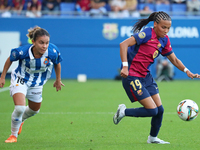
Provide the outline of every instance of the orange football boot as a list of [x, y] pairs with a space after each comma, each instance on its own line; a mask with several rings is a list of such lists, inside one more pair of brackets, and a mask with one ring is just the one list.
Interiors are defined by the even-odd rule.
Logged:
[[10, 136], [6, 141], [5, 139], [5, 143], [10, 143], [17, 142], [17, 137], [13, 136], [15, 135], [10, 135]]
[[21, 133], [23, 124], [25, 123], [23, 122], [22, 122], [19, 129], [18, 134], [19, 135]]

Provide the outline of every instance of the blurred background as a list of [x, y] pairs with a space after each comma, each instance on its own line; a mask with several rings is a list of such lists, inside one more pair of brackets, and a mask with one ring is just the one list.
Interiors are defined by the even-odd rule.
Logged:
[[[0, 0], [0, 72], [2, 72], [4, 64], [9, 55], [12, 48], [27, 44], [30, 42], [26, 36], [28, 29], [35, 26], [39, 26], [46, 29], [50, 34], [50, 42], [55, 44], [59, 49], [63, 57], [62, 68], [62, 79], [76, 79], [79, 74], [85, 74], [88, 79], [118, 79], [119, 70], [121, 66], [121, 62], [119, 52], [119, 43], [132, 35], [132, 27], [137, 20], [147, 16], [155, 11], [166, 11], [172, 18], [172, 25], [168, 35], [170, 39], [173, 50], [178, 58], [194, 73], [200, 73], [199, 69], [200, 59], [199, 60], [200, 52], [199, 48], [200, 44], [199, 34], [200, 28], [200, 0]], [[186, 74], [180, 71], [176, 68], [174, 68], [172, 79], [189, 79]], [[158, 62], [155, 62], [151, 68], [152, 73], [155, 78], [157, 77]], [[10, 72], [18, 64], [13, 64], [9, 71]], [[55, 78], [54, 72], [51, 78]], [[151, 22], [148, 26], [152, 26]]]

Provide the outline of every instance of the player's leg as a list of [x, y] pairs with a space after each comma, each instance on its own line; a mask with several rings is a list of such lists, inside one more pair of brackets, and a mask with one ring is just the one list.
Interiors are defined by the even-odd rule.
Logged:
[[28, 104], [25, 108], [25, 110], [22, 116], [22, 122], [19, 129], [18, 134], [18, 135], [21, 134], [22, 130], [22, 126], [23, 126], [25, 120], [32, 116], [33, 116], [38, 113], [39, 113], [39, 108], [40, 110], [41, 103], [35, 103], [29, 100], [28, 99]]
[[24, 113], [22, 117], [22, 120], [23, 122], [27, 119], [33, 116], [38, 113], [39, 113], [40, 107], [41, 107], [42, 97], [42, 91], [43, 87], [35, 87], [33, 88], [29, 87], [27, 91], [27, 95], [26, 96], [28, 99], [28, 105], [27, 105]]
[[11, 117], [11, 136], [4, 142], [8, 143], [17, 142], [18, 131], [20, 126], [22, 122], [22, 116], [25, 110], [26, 101], [25, 96], [27, 92], [27, 86], [24, 82], [20, 77], [17, 77], [13, 74], [11, 74], [11, 81], [10, 90], [10, 94], [13, 98], [13, 99], [15, 106], [14, 110]]
[[15, 106], [14, 110], [11, 117], [11, 136], [4, 142], [9, 143], [17, 142], [18, 132], [20, 126], [22, 122], [22, 116], [25, 110], [25, 106], [26, 102], [25, 99], [25, 95], [21, 93], [16, 93], [13, 95], [13, 99]]
[[131, 108], [127, 109], [124, 104], [119, 105], [118, 109], [116, 113], [113, 118], [114, 123], [117, 124], [119, 123], [121, 119], [125, 116], [136, 117], [148, 117], [155, 116], [157, 113], [157, 107], [150, 95], [148, 91], [146, 90], [145, 86], [141, 85], [144, 83], [141, 81], [140, 82], [140, 78], [134, 77], [131, 77], [127, 78], [123, 78], [122, 83], [123, 81], [123, 86], [131, 102], [139, 101], [144, 107], [136, 108]]
[[38, 103], [28, 100], [28, 105], [26, 107], [24, 114], [23, 113], [22, 120], [23, 122], [30, 117], [31, 117], [37, 114], [37, 112], [38, 114], [41, 106], [41, 102]]
[[143, 104], [143, 107], [135, 108], [130, 108], [125, 110], [125, 116], [134, 117], [151, 117], [157, 115], [157, 107], [151, 97], [148, 97], [139, 101], [142, 106]]
[[151, 127], [150, 134], [148, 138], [147, 143], [151, 143], [166, 144], [170, 144], [170, 143], [159, 139], [158, 137], [157, 139], [157, 136], [159, 132], [160, 128], [162, 124], [163, 115], [164, 111], [164, 108], [163, 108], [161, 100], [159, 94], [154, 94], [156, 95], [152, 95], [152, 98], [157, 106], [158, 110], [158, 111], [157, 115], [153, 116], [151, 122]]

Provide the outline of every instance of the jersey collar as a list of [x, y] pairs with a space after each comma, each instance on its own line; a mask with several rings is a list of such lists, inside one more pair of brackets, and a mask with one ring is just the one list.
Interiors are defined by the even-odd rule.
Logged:
[[[31, 50], [33, 46], [32, 44], [29, 49], [29, 55], [30, 59], [35, 59], [33, 55]], [[41, 56], [44, 57], [48, 56], [48, 47], [47, 49], [43, 55]]]
[[30, 59], [34, 59], [34, 57], [31, 50], [33, 46], [32, 44], [29, 49], [29, 55]]

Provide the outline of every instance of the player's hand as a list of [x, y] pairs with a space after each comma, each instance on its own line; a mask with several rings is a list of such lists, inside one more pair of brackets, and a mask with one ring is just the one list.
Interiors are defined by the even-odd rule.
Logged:
[[196, 78], [200, 78], [200, 75], [199, 74], [195, 74], [191, 73], [188, 69], [187, 72], [186, 72], [188, 77], [192, 78], [190, 79]]
[[61, 86], [66, 86], [60, 81], [58, 81], [56, 80], [53, 85], [53, 87], [56, 87], [56, 91], [57, 91], [61, 90]]
[[1, 78], [0, 79], [0, 88], [3, 88], [5, 84], [5, 79]]
[[123, 78], [127, 78], [129, 73], [128, 70], [128, 66], [124, 66], [122, 69], [120, 74]]

